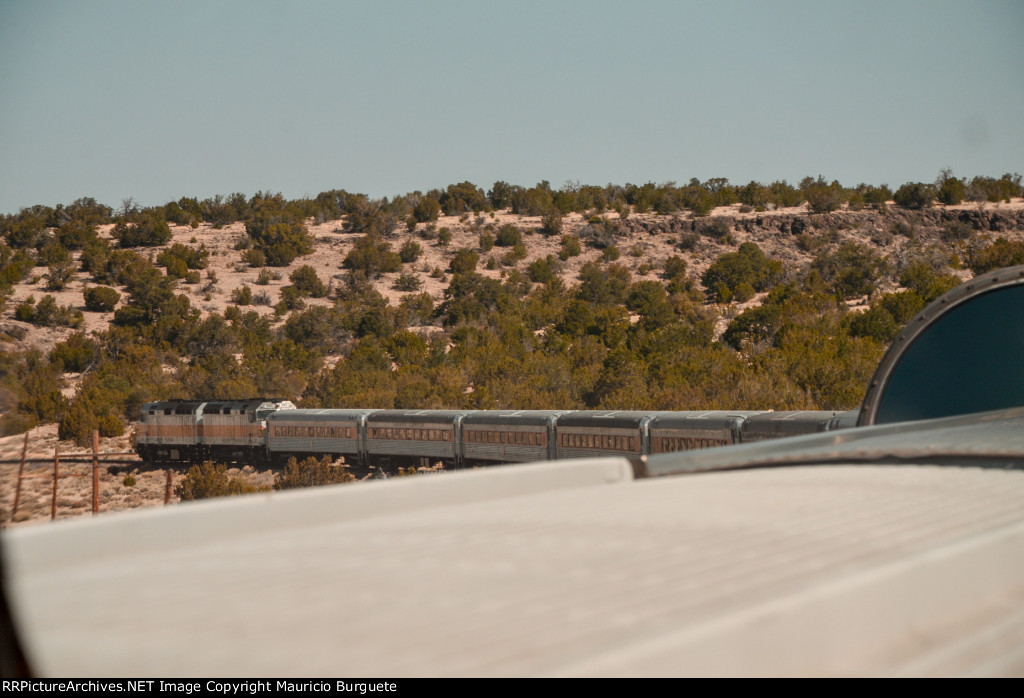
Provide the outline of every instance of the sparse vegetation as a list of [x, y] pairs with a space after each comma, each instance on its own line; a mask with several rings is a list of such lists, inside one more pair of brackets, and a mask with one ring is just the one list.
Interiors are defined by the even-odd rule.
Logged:
[[229, 476], [227, 472], [227, 466], [210, 461], [206, 461], [201, 465], [195, 465], [191, 467], [182, 482], [173, 488], [175, 495], [183, 501], [188, 501], [227, 496], [255, 493], [265, 489], [251, 483], [247, 478], [238, 476]]
[[[151, 210], [125, 204], [117, 213], [84, 203], [72, 214], [39, 206], [0, 219], [0, 300], [10, 321], [0, 362], [4, 430], [21, 430], [42, 422], [56, 422], [64, 439], [89, 440], [92, 429], [121, 434], [145, 401], [166, 397], [284, 395], [306, 406], [674, 409], [855, 407], [880, 353], [911, 314], [970, 274], [1024, 262], [1021, 214], [1001, 203], [944, 209], [963, 192], [963, 201], [1002, 201], [1022, 195], [1019, 176], [965, 179], [942, 172], [934, 184], [912, 185], [887, 212], [892, 193], [886, 185], [848, 188], [820, 177], [795, 187], [783, 182], [731, 185], [724, 180], [598, 187], [580, 185], [519, 187], [498, 181], [486, 196], [472, 184], [379, 200], [337, 190], [294, 202], [272, 194], [180, 200]], [[559, 238], [548, 239], [535, 234], [548, 221], [560, 220]], [[84, 309], [114, 317], [89, 316], [89, 333], [64, 330], [81, 322]], [[867, 312], [849, 311], [843, 301], [868, 296]], [[52, 350], [33, 358], [28, 352], [38, 334]], [[814, 214], [776, 210], [807, 202]], [[319, 238], [317, 256], [299, 261], [314, 246], [310, 230]], [[174, 239], [165, 239], [160, 223], [176, 225]], [[233, 225], [211, 243], [210, 229]], [[508, 209], [533, 219], [510, 219]], [[335, 220], [329, 229], [307, 227]], [[290, 285], [267, 287], [285, 277]], [[416, 233], [404, 232], [411, 217]]]
[[355, 481], [355, 477], [343, 468], [335, 464], [331, 459], [326, 457], [319, 460], [314, 457], [310, 457], [300, 461], [293, 457], [288, 459], [286, 466], [283, 472], [276, 477], [274, 485], [274, 490], [281, 490], [337, 484]]

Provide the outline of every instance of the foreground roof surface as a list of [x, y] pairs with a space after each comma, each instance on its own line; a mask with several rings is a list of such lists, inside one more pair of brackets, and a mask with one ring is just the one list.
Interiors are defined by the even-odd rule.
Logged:
[[[834, 463], [634, 479], [635, 465], [617, 458], [486, 469], [216, 501], [4, 531], [7, 584], [31, 662], [38, 674], [77, 676], [262, 676], [1001, 675], [1024, 675], [1024, 470], [928, 464], [928, 454], [948, 463], [933, 446], [912, 465]], [[877, 428], [881, 442], [858, 436], [865, 453], [932, 442], [926, 427], [912, 427], [897, 445], [892, 427]], [[1001, 430], [999, 452], [1024, 457], [1024, 418], [1017, 409]], [[978, 428], [991, 435], [992, 419]]]

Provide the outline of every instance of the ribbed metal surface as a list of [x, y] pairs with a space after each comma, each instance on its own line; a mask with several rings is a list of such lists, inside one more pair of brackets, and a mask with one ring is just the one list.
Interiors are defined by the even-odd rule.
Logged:
[[507, 462], [535, 462], [545, 459], [547, 455], [547, 446], [521, 446], [506, 444], [465, 443], [464, 448], [464, 457], [469, 460], [477, 459]]
[[454, 447], [452, 442], [439, 441], [391, 439], [387, 440], [367, 439], [367, 452], [374, 455], [378, 454], [394, 456], [431, 457], [450, 458], [454, 457]]
[[276, 453], [303, 453], [307, 452], [345, 454], [358, 454], [358, 439], [307, 438], [275, 437], [271, 439], [272, 450]]
[[[1024, 591], [1024, 472], [966, 468], [849, 466], [785, 468], [632, 481], [619, 479], [548, 490], [522, 490], [532, 479], [566, 471], [572, 464], [543, 464], [328, 489], [178, 509], [130, 530], [145, 539], [116, 543], [113, 521], [73, 529], [6, 533], [14, 557], [13, 589], [42, 672], [61, 675], [653, 675], [754, 674], [1012, 673], [1015, 625], [1000, 627], [1005, 609]], [[1002, 650], [985, 652], [949, 630], [967, 627], [1002, 638]], [[507, 497], [480, 496], [496, 478], [508, 478]], [[52, 546], [74, 540], [67, 565]], [[226, 523], [251, 520], [259, 523], [252, 533]], [[222, 536], [211, 534], [222, 508]], [[323, 512], [337, 509], [334, 523]]]
[[871, 462], [926, 462], [930, 459], [948, 463], [973, 464], [995, 467], [1024, 467], [1024, 407], [993, 412], [904, 423], [856, 428], [688, 453], [652, 455], [643, 466], [649, 475], [667, 475], [742, 467], [813, 463], [834, 463], [846, 461]]

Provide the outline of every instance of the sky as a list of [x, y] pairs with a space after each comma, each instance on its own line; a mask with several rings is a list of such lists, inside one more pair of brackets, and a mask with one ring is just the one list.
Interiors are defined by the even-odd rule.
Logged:
[[890, 0], [545, 1], [430, 0], [228, 1], [0, 0], [0, 214], [36, 204], [55, 205], [88, 196], [115, 207], [130, 196], [146, 207], [189, 196], [272, 191], [295, 199], [335, 188], [387, 197], [468, 180], [486, 189], [498, 180], [524, 185], [659, 183], [725, 177], [735, 184], [822, 175], [848, 185], [933, 181], [942, 167], [966, 177], [1024, 171], [1024, 3], [1020, 0]]

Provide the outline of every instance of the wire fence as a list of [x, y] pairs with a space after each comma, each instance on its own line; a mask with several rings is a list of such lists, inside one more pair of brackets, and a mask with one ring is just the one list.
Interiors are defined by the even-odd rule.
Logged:
[[[52, 480], [52, 493], [50, 507], [50, 520], [57, 519], [59, 485], [62, 479], [81, 477], [91, 477], [91, 510], [94, 515], [100, 512], [100, 468], [115, 465], [143, 465], [142, 461], [135, 452], [99, 452], [99, 432], [94, 430], [91, 451], [61, 453], [59, 445], [55, 446], [53, 455], [44, 457], [37, 455], [29, 456], [29, 433], [25, 434], [20, 459], [0, 460], [0, 464], [18, 464], [18, 469], [13, 500], [11, 504], [9, 521], [15, 521], [19, 508], [22, 504], [23, 484], [27, 479], [48, 478]], [[164, 505], [168, 504], [171, 499], [174, 470], [166, 467], [166, 482], [164, 490]], [[62, 464], [77, 463], [92, 464], [86, 472], [73, 472], [69, 470], [61, 471]], [[32, 464], [51, 464], [53, 469], [26, 472], [26, 466]]]

